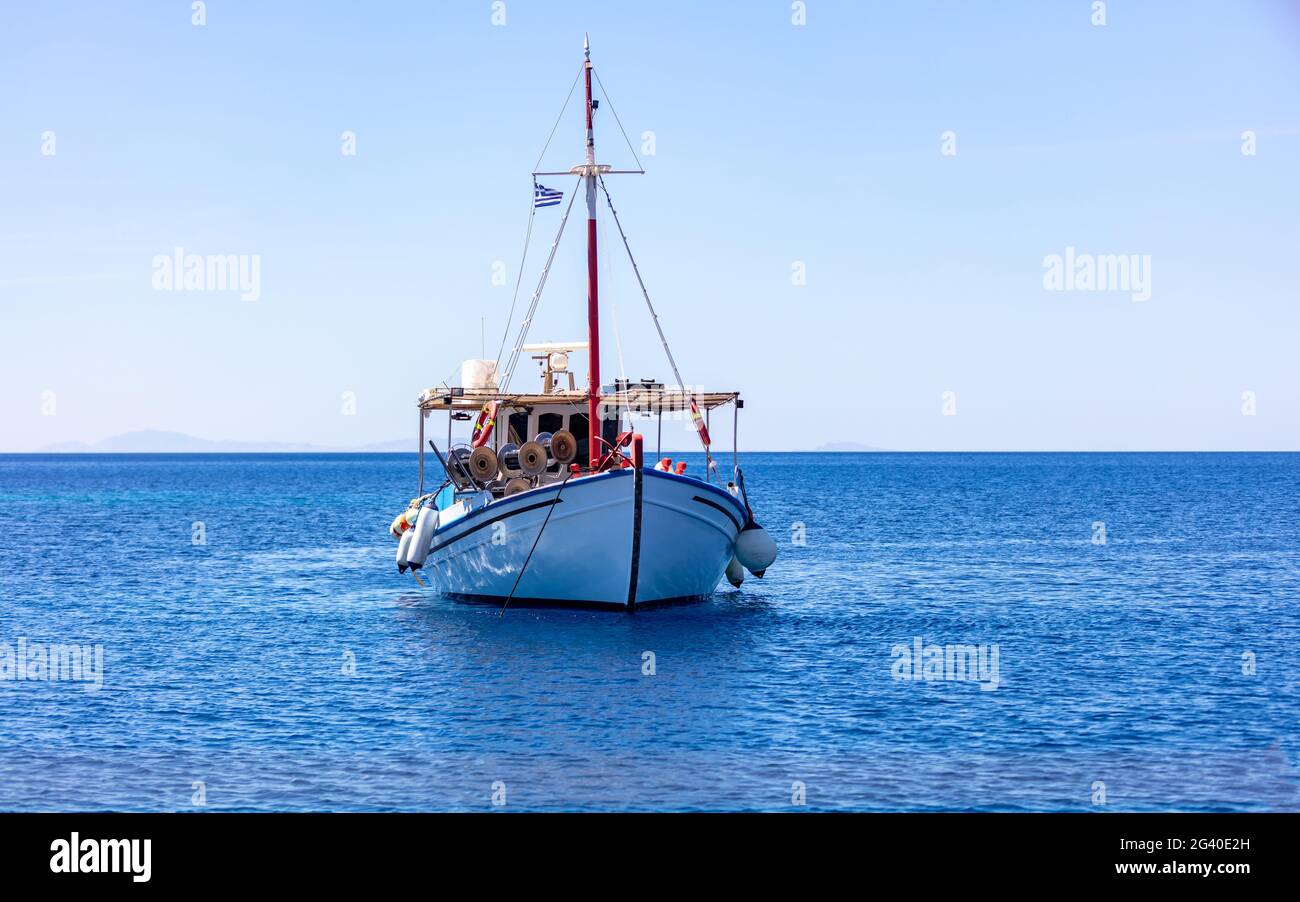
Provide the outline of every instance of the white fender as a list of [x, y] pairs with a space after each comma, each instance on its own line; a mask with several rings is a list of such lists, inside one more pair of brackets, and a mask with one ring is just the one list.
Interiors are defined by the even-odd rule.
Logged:
[[734, 555], [726, 569], [726, 578], [733, 587], [740, 588], [744, 579], [744, 568]]
[[411, 532], [413, 536], [407, 557], [407, 563], [412, 570], [420, 569], [425, 561], [432, 543], [433, 535], [437, 527], [439, 512], [434, 506], [428, 505], [421, 510], [414, 528]]
[[414, 530], [409, 530], [402, 534], [397, 547], [396, 558], [396, 562], [399, 573], [404, 573], [408, 567], [407, 558], [411, 545], [414, 534]]
[[735, 558], [755, 576], [761, 578], [766, 570], [777, 558], [777, 547], [774, 541], [763, 528], [751, 520], [737, 538], [735, 548]]

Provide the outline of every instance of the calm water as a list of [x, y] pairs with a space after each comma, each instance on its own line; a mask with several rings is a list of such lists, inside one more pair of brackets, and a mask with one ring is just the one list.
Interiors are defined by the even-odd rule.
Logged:
[[[65, 681], [0, 681], [0, 809], [190, 809], [200, 780], [208, 809], [319, 810], [491, 810], [494, 781], [504, 783], [507, 809], [786, 809], [800, 780], [810, 809], [1089, 810], [1103, 782], [1107, 809], [1297, 809], [1300, 706], [1300, 455], [751, 455], [743, 459], [754, 509], [782, 548], [768, 576], [694, 606], [626, 614], [495, 609], [448, 602], [396, 573], [387, 523], [415, 492], [413, 455], [0, 456], [0, 641], [102, 644], [103, 689]], [[988, 692], [969, 680], [895, 680], [893, 648], [922, 643], [998, 645], [998, 688]], [[207, 544], [192, 544], [194, 520], [204, 523]], [[643, 676], [643, 652], [653, 652], [656, 674]], [[1257, 672], [1243, 675], [1244, 653], [1253, 652]]]

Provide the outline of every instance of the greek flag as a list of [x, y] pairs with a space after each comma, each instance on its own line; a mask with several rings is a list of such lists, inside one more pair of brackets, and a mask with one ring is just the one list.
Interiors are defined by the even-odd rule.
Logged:
[[535, 183], [535, 190], [534, 207], [538, 208], [555, 205], [561, 202], [563, 195], [562, 191], [549, 189], [542, 185]]

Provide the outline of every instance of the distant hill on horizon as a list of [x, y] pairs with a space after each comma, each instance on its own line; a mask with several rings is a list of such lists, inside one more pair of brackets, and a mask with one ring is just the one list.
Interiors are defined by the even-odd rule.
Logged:
[[[54, 443], [37, 449], [34, 453], [315, 453], [373, 453], [416, 452], [414, 439], [397, 439], [354, 446], [326, 445], [303, 442], [255, 442], [206, 439], [178, 432], [162, 430], [142, 430], [124, 433], [93, 442], [78, 441]], [[885, 452], [889, 450], [854, 442], [832, 442], [807, 450], [803, 453], [842, 453]], [[699, 447], [684, 448], [664, 448], [660, 454], [673, 455], [701, 452]], [[715, 448], [715, 455], [721, 460], [730, 450]]]
[[142, 430], [117, 435], [95, 442], [62, 442], [43, 447], [36, 453], [339, 453], [415, 451], [414, 440], [404, 439], [373, 443], [357, 446], [336, 446], [307, 443], [263, 442], [250, 442], [204, 439], [182, 433], [159, 430]]

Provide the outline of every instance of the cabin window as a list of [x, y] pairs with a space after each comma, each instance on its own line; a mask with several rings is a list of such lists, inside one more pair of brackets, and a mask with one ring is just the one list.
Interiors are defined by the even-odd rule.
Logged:
[[541, 413], [538, 418], [538, 434], [545, 433], [553, 433], [563, 428], [564, 420], [564, 415], [559, 413]]
[[[584, 467], [590, 465], [588, 441], [588, 417], [583, 414], [574, 414], [569, 417], [568, 428], [575, 438], [577, 445], [577, 453], [575, 462]], [[605, 450], [612, 446], [617, 438], [621, 419], [615, 417], [602, 420], [601, 436], [607, 444], [602, 447], [599, 453], [603, 454]]]
[[518, 411], [509, 415], [509, 432], [508, 441], [517, 444], [521, 444], [529, 439], [527, 426], [528, 422], [528, 413], [525, 411]]
[[589, 465], [588, 442], [588, 424], [586, 415], [575, 414], [570, 416], [568, 428], [576, 440], [577, 450], [575, 462], [584, 467]]

